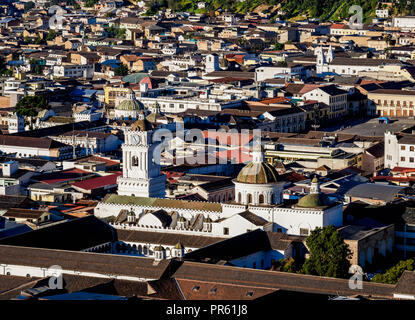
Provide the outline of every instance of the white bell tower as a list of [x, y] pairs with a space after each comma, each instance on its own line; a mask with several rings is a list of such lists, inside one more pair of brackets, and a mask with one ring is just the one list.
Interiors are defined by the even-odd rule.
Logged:
[[[165, 198], [165, 188], [166, 176], [160, 173], [160, 151], [157, 147], [158, 143], [152, 143], [152, 131], [141, 131], [128, 128], [125, 132], [125, 142], [122, 146], [123, 158], [123, 175], [117, 178], [118, 188], [118, 194], [131, 196], [144, 197]], [[140, 119], [141, 123], [146, 120]]]

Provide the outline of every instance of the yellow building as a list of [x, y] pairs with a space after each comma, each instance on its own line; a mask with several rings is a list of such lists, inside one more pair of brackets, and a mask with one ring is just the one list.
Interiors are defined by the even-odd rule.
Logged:
[[376, 109], [376, 113], [381, 116], [404, 117], [410, 116], [414, 116], [415, 92], [407, 90], [385, 89], [379, 89], [368, 93], [368, 99], [375, 105]]
[[125, 98], [127, 95], [132, 90], [129, 88], [113, 86], [104, 86], [104, 101], [107, 105], [111, 106], [115, 106], [115, 101], [120, 98]]

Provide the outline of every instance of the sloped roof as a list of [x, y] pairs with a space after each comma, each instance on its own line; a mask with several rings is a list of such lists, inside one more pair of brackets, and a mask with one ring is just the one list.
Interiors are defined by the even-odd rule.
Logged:
[[115, 240], [113, 233], [112, 228], [108, 225], [94, 216], [88, 216], [48, 226], [21, 234], [1, 239], [0, 244], [5, 245], [55, 249], [78, 251]]
[[[160, 261], [157, 265], [153, 265], [155, 260], [141, 257], [118, 255], [62, 250], [27, 247], [6, 245], [0, 244], [0, 263], [48, 268], [58, 263], [64, 270], [76, 270], [74, 271], [97, 273], [107, 275], [119, 275], [152, 279], [158, 279], [162, 277], [167, 268], [171, 265], [171, 261], [165, 260]], [[72, 234], [76, 234], [75, 230]]]
[[143, 206], [165, 208], [175, 209], [176, 208], [192, 210], [211, 211], [222, 212], [222, 207], [220, 203], [203, 202], [180, 200], [169, 199], [153, 198], [142, 197], [128, 196], [123, 196], [112, 194], [104, 198], [103, 203], [108, 203], [121, 204]]
[[73, 183], [72, 186], [82, 189], [86, 190], [90, 190], [117, 184], [117, 177], [123, 174], [121, 173], [116, 173], [110, 175], [98, 177], [93, 178]]
[[201, 248], [214, 243], [224, 240], [225, 238], [205, 236], [192, 235], [188, 234], [174, 233], [169, 233], [155, 232], [132, 230], [119, 229], [115, 229], [118, 240], [129, 242], [136, 242], [151, 243], [163, 245], [173, 246], [180, 242], [185, 248], [188, 247]]

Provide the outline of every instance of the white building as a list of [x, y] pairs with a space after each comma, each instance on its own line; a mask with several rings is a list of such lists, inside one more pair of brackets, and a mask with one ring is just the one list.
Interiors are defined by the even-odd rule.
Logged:
[[16, 113], [13, 113], [15, 114], [9, 116], [8, 121], [8, 130], [9, 134], [25, 131], [24, 117]]
[[216, 54], [210, 54], [206, 56], [205, 65], [205, 69], [206, 73], [210, 73], [215, 71], [222, 70], [220, 69], [219, 56]]
[[[270, 165], [262, 161], [261, 156], [255, 154], [254, 161], [243, 168], [235, 181], [236, 202], [222, 203], [164, 199], [165, 183], [165, 177], [160, 174], [160, 167], [156, 164], [152, 164], [150, 155], [155, 148], [150, 142], [151, 131], [138, 130], [126, 131], [126, 142], [123, 146], [123, 176], [118, 178], [118, 195], [113, 194], [103, 200], [95, 209], [95, 215], [100, 218], [118, 216], [122, 210], [132, 211], [137, 219], [136, 227], [141, 230], [159, 229], [165, 232], [183, 232], [193, 234], [202, 233], [206, 235], [230, 237], [257, 229], [281, 232], [294, 235], [308, 235], [310, 231], [318, 227], [324, 227], [332, 224], [338, 227], [342, 225], [342, 205], [338, 203], [330, 203], [327, 196], [321, 193], [317, 179], [312, 180], [311, 193], [303, 198], [294, 206], [283, 204], [282, 191], [283, 184], [279, 179], [276, 169]], [[210, 221], [211, 225], [208, 229], [203, 221]], [[144, 122], [140, 122], [140, 127], [144, 126]]]
[[160, 106], [161, 111], [165, 113], [180, 113], [184, 112], [188, 110], [201, 110], [220, 111], [224, 109], [233, 107], [241, 105], [241, 100], [223, 101], [219, 101], [214, 98], [205, 98], [196, 95], [191, 97], [183, 97], [185, 98], [177, 97], [159, 96], [157, 97], [141, 96], [140, 101], [146, 108], [150, 108], [157, 102]]
[[151, 125], [148, 121], [144, 119], [144, 114], [141, 113], [138, 120], [128, 129], [125, 132], [125, 142], [122, 146], [123, 156], [123, 175], [117, 178], [119, 195], [126, 195], [134, 197], [148, 197], [165, 198], [165, 183], [166, 179], [165, 175], [160, 174], [160, 151], [157, 147], [157, 143], [153, 143], [152, 138], [152, 131], [149, 130]]
[[102, 112], [99, 112], [95, 110], [91, 109], [87, 109], [82, 111], [74, 113], [74, 116], [75, 122], [87, 121], [91, 122], [99, 120], [102, 116]]
[[351, 58], [335, 57], [331, 46], [326, 50], [320, 46], [315, 49], [316, 61], [316, 74], [334, 74], [348, 76], [358, 76], [362, 72], [367, 72], [369, 71], [378, 72], [383, 65], [397, 63], [400, 61], [388, 59], [375, 59], [355, 58]]
[[393, 17], [392, 26], [395, 27], [401, 28], [403, 30], [408, 30], [415, 29], [415, 16], [404, 16], [402, 17]]
[[338, 118], [343, 115], [347, 114], [347, 91], [340, 89], [333, 85], [329, 85], [327, 86], [322, 86], [307, 92], [301, 97], [305, 100], [314, 100], [325, 104], [330, 107], [329, 116], [330, 119], [334, 118]]
[[385, 162], [385, 168], [389, 168], [392, 169], [396, 167], [415, 168], [415, 135], [411, 134], [403, 135], [397, 134], [390, 132], [386, 132], [384, 137], [385, 141], [385, 152], [384, 160]]
[[55, 77], [76, 78], [92, 78], [94, 74], [94, 69], [93, 65], [85, 65], [67, 64], [63, 64], [61, 65], [57, 65], [53, 66], [53, 76]]
[[255, 77], [256, 81], [262, 81], [270, 79], [279, 78], [283, 78], [287, 80], [291, 78], [292, 76], [296, 75], [300, 75], [303, 69], [303, 65], [293, 65], [295, 66], [275, 67], [260, 67], [255, 69]]
[[389, 10], [387, 9], [377, 9], [375, 13], [378, 18], [388, 18], [389, 16]]

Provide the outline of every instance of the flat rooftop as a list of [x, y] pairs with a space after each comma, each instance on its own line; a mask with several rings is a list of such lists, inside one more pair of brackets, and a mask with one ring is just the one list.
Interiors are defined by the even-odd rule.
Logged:
[[410, 127], [415, 126], [415, 119], [405, 118], [389, 118], [393, 121], [389, 124], [383, 123], [379, 123], [378, 117], [361, 123], [351, 124], [349, 128], [345, 126], [345, 129], [338, 128], [339, 132], [344, 133], [355, 134], [360, 136], [377, 137], [383, 137], [386, 131], [399, 132], [405, 129]]

